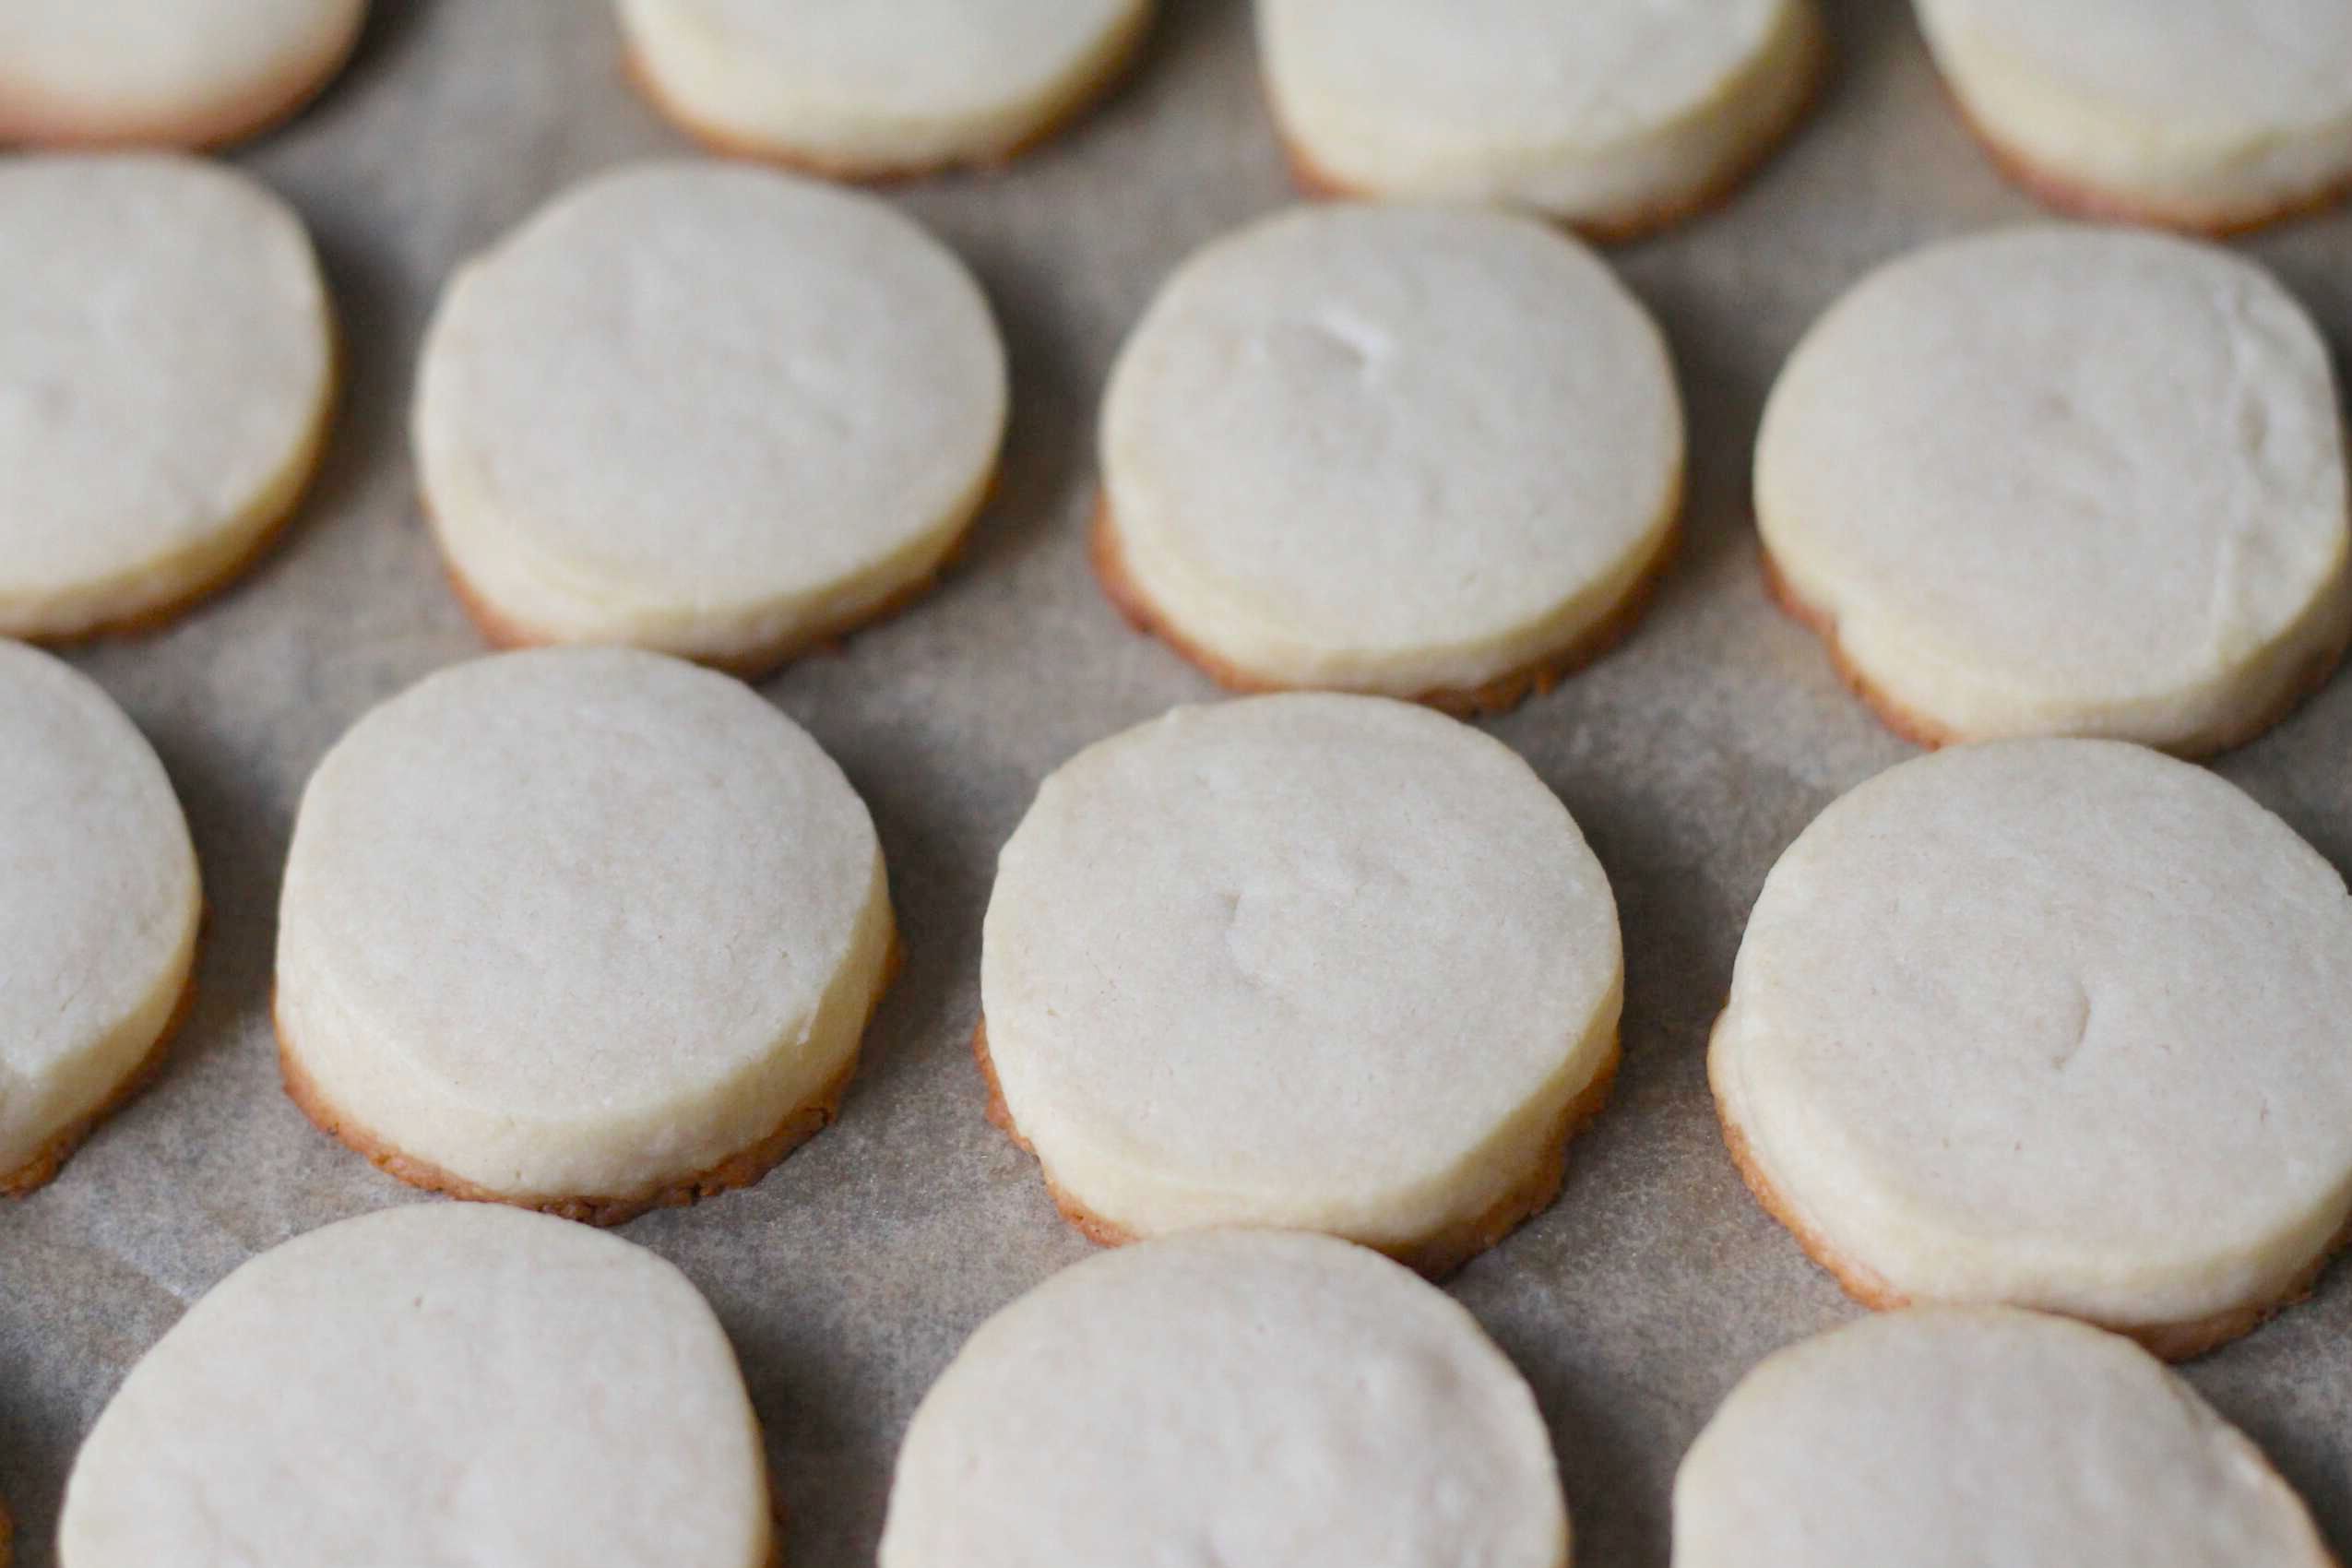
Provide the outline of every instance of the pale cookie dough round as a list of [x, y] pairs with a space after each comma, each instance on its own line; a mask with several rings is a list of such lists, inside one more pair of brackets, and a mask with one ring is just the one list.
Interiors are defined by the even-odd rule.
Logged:
[[2020, 180], [2053, 205], [2081, 212], [2210, 231], [2242, 229], [2322, 204], [2352, 185], [2352, 8], [2335, 0], [1917, 0], [1918, 16], [1948, 85], [1982, 140]]
[[292, 511], [324, 446], [335, 383], [332, 318], [324, 283], [301, 220], [272, 193], [230, 168], [172, 155], [37, 155], [0, 160], [0, 636], [50, 639], [137, 625], [171, 613], [240, 571]]
[[315, 1121], [405, 1181], [605, 1223], [751, 1182], [832, 1118], [896, 954], [883, 858], [865, 805], [816, 742], [739, 682], [658, 655], [622, 649], [552, 649], [481, 659], [434, 675], [370, 713], [334, 747], [304, 790], [288, 860], [278, 934], [276, 1014], [288, 1089]]
[[414, 444], [428, 510], [452, 575], [476, 618], [497, 642], [630, 643], [755, 673], [889, 610], [928, 585], [989, 491], [1008, 412], [1006, 359], [984, 298], [955, 255], [880, 200], [760, 169], [679, 162], [603, 175], [564, 195], [457, 276], [440, 306], [425, 347], [414, 413]]
[[1812, 98], [1826, 62], [1825, 32], [1814, 0], [1257, 0], [1264, 72], [1276, 116], [1301, 182], [1313, 188], [1385, 197], [1490, 201], [1528, 208], [1606, 238], [1624, 237], [1674, 221], [1728, 192], [1791, 127]]
[[760, 1431], [731, 1346], [707, 1303], [684, 1275], [649, 1251], [573, 1225], [488, 1205], [431, 1205], [382, 1211], [314, 1230], [253, 1258], [210, 1290], [135, 1366], [86, 1439], [68, 1480], [59, 1529], [60, 1568], [150, 1568], [162, 1563], [490, 1563], [519, 1568], [770, 1568], [776, 1536]]
[[0, 7], [0, 143], [212, 147], [253, 135], [292, 114], [334, 78], [356, 44], [366, 17], [367, 0], [11, 0]]
[[1600, 1108], [1617, 1062], [1623, 962], [1615, 904], [1606, 875], [1565, 809], [1517, 755], [1476, 730], [1414, 706], [1357, 696], [1288, 694], [1180, 709], [1090, 747], [1051, 775], [1003, 853], [983, 928], [981, 1059], [993, 1076], [999, 1118], [1036, 1155], [1064, 1213], [1099, 1240], [1115, 1241], [1216, 1224], [1267, 1225], [1334, 1232], [1440, 1273], [1490, 1244], [1558, 1193], [1569, 1136]]
[[148, 742], [96, 684], [59, 661], [19, 644], [0, 641], [0, 1194], [19, 1195], [47, 1182], [103, 1112], [136, 1087], [159, 1057], [189, 994], [203, 901], [196, 856], [173, 788]]
[[659, 108], [691, 133], [728, 151], [774, 159], [832, 176], [872, 179], [1003, 161], [1052, 133], [1102, 92], [1136, 53], [1152, 21], [1153, 0], [617, 0], [635, 76]]
[[1215, 1563], [1226, 1568], [1355, 1568], [1455, 1563], [1493, 1568], [1567, 1568], [1570, 1527], [1547, 1433], [1528, 1387], [1467, 1313], [1442, 1293], [1377, 1255], [1323, 1236], [1232, 1229], [1163, 1240], [1089, 1260], [1056, 1276], [982, 1324], [919, 1407], [898, 1460], [880, 1553], [881, 1568], [1024, 1568], [1024, 1564]]
[[1778, 1351], [1740, 1383], [1683, 1459], [1673, 1491], [1674, 1568], [1980, 1568], [1986, 1564], [2130, 1564], [2136, 1568], [2334, 1568], [2303, 1503], [2250, 1441], [2215, 1413], [2191, 1386], [2128, 1341], [2063, 1319], [2000, 1308], [1922, 1309], [1864, 1320]]
[[2099, 741], [2026, 741], [1959, 748], [1902, 764], [1839, 799], [1802, 833], [1772, 871], [1749, 921], [1708, 1063], [1728, 1139], [1758, 1196], [1854, 1294], [1875, 1306], [1915, 1301], [2000, 1302], [2066, 1313], [2128, 1332], [2168, 1356], [2191, 1355], [2243, 1331], [2305, 1289], [2352, 1218], [2352, 906], [2338, 873], [2281, 821], [2217, 776], [2141, 747]]
[[1849, 677], [1897, 731], [1927, 742], [2054, 734], [2109, 735], [2196, 755], [2250, 740], [2327, 677], [2352, 633], [2344, 428], [2326, 346], [2302, 307], [2263, 271], [2219, 249], [2142, 232], [2039, 225], [1939, 244], [1884, 267], [1845, 296], [1808, 334], [1770, 394], [1759, 439], [1753, 494], [1769, 567], [1789, 606], [1823, 631]]
[[1194, 256], [1166, 286], [1120, 355], [1100, 420], [1105, 505], [1095, 542], [1102, 581], [1123, 608], [1228, 684], [1245, 689], [1316, 685], [1424, 700], [1458, 710], [1507, 706], [1598, 652], [1627, 627], [1672, 548], [1681, 509], [1685, 429], [1664, 339], [1645, 309], [1592, 252], [1534, 220], [1467, 208], [1344, 205], [1302, 208], [1253, 225]]

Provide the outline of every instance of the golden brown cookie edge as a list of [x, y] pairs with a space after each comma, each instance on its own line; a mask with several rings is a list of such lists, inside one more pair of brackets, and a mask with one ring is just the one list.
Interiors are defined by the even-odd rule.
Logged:
[[[1574, 220], [1526, 208], [1598, 245], [1620, 245], [1645, 239], [1707, 215], [1728, 204], [1788, 144], [1818, 106], [1835, 69], [1835, 51], [1828, 27], [1816, 13], [1808, 26], [1804, 85], [1791, 96], [1781, 115], [1757, 137], [1753, 144], [1694, 190], [1608, 216]], [[1320, 200], [1380, 200], [1383, 193], [1347, 182], [1324, 167], [1283, 125], [1271, 85], [1262, 80], [1260, 85], [1277, 126], [1277, 137], [1294, 184], [1304, 196]]]
[[[1609, 1053], [1590, 1082], [1568, 1102], [1537, 1164], [1485, 1211], [1450, 1224], [1434, 1234], [1408, 1243], [1372, 1244], [1374, 1249], [1432, 1280], [1443, 1278], [1497, 1243], [1556, 1198], [1564, 1182], [1571, 1142], [1605, 1109], [1621, 1062], [1621, 1051], [1613, 1038]], [[1016, 1124], [1005, 1100], [988, 1044], [985, 1017], [976, 1023], [970, 1047], [987, 1089], [985, 1116], [1018, 1148], [1036, 1158], [1035, 1146]], [[1104, 1246], [1124, 1246], [1143, 1238], [1095, 1213], [1057, 1184], [1039, 1160], [1040, 1175], [1050, 1196], [1065, 1220], [1092, 1241]]]
[[[1789, 1232], [1808, 1258], [1833, 1278], [1851, 1300], [1874, 1311], [1895, 1311], [1918, 1303], [1868, 1267], [1842, 1254], [1816, 1227], [1803, 1218], [1762, 1167], [1710, 1074], [1711, 1091], [1724, 1144], [1744, 1184], [1764, 1213]], [[2351, 1217], [2317, 1255], [2274, 1297], [2179, 1323], [2127, 1324], [2084, 1317], [2094, 1326], [2129, 1337], [2160, 1359], [2172, 1363], [2197, 1358], [2252, 1331], [2271, 1317], [2308, 1298], [2330, 1262], [2352, 1239]]]
[[909, 162], [854, 160], [781, 148], [722, 129], [692, 112], [663, 88], [635, 46], [623, 50], [623, 73], [634, 89], [668, 123], [715, 156], [754, 162], [839, 184], [889, 185], [961, 171], [985, 175], [999, 173], [1033, 150], [1072, 130], [1125, 87], [1142, 58], [1156, 21], [1156, 6], [1146, 6], [1125, 35], [1115, 42], [1112, 54], [1097, 74], [1007, 147], [986, 152]]
[[860, 1028], [860, 1048], [814, 1098], [790, 1111], [774, 1131], [707, 1169], [635, 1194], [522, 1195], [496, 1193], [405, 1152], [387, 1139], [373, 1132], [328, 1100], [302, 1064], [280, 1014], [273, 1003], [272, 1018], [284, 1091], [313, 1124], [403, 1183], [464, 1201], [505, 1204], [601, 1228], [615, 1227], [658, 1208], [687, 1206], [707, 1198], [755, 1184], [786, 1158], [837, 1119], [838, 1108], [863, 1053], [863, 1037], [904, 964], [904, 943], [894, 928], [890, 951]]
[[[198, 990], [196, 977], [203, 938], [203, 918], [200, 914], [196, 942], [191, 948], [188, 973], [160, 1032], [137, 1064], [94, 1109], [52, 1135], [25, 1164], [0, 1174], [0, 1197], [23, 1198], [54, 1180], [69, 1158], [102, 1122], [152, 1084], [160, 1074], [176, 1037], [194, 1010]], [[0, 1553], [0, 1568], [6, 1568], [5, 1555]]]
[[[1506, 713], [1532, 695], [1546, 695], [1565, 678], [1607, 656], [1629, 636], [1655, 598], [1681, 549], [1682, 500], [1679, 493], [1674, 504], [1675, 516], [1650, 558], [1613, 608], [1562, 648], [1534, 663], [1476, 686], [1435, 688], [1403, 698], [1462, 719]], [[1223, 688], [1237, 695], [1259, 695], [1289, 690], [1348, 690], [1352, 688], [1299, 686], [1253, 674], [1212, 653], [1183, 633], [1148, 597], [1128, 571], [1107, 490], [1099, 491], [1088, 546], [1090, 563], [1106, 599], [1135, 630], [1157, 638]]]

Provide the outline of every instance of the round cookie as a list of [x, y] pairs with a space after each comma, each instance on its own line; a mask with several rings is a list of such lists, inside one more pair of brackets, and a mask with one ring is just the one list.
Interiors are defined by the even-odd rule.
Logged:
[[60, 1568], [148, 1568], [160, 1562], [497, 1562], [504, 1568], [767, 1568], [776, 1560], [771, 1503], [759, 1426], [722, 1327], [693, 1283], [652, 1252], [560, 1221], [485, 1205], [437, 1205], [386, 1210], [316, 1229], [251, 1259], [209, 1291], [135, 1366], [84, 1442], [67, 1484], [59, 1529]]
[[1922, 1309], [1863, 1320], [1777, 1352], [1737, 1385], [1683, 1460], [1673, 1492], [1674, 1568], [1976, 1568], [1984, 1564], [2136, 1564], [2147, 1568], [2334, 1568], [2302, 1503], [2247, 1438], [2220, 1418], [2188, 1384], [2128, 1341], [2063, 1319], [2000, 1308]]
[[403, 1180], [469, 1197], [499, 1199], [604, 1224], [752, 1182], [832, 1118], [895, 957], [894, 927], [881, 853], [865, 806], [817, 743], [738, 682], [664, 657], [625, 649], [555, 649], [493, 657], [443, 671], [374, 710], [336, 744], [304, 790], [286, 870], [279, 929], [276, 1011], [287, 1088], [315, 1121]]
[[1668, 224], [1726, 195], [1788, 131], [1810, 101], [1826, 65], [1826, 34], [1813, 0], [1715, 0], [1676, 6], [1630, 0], [1257, 0], [1265, 84], [1295, 170], [1309, 188], [1361, 196], [1492, 202], [1529, 208], [1605, 238], [1623, 238]]
[[171, 155], [25, 156], [0, 161], [0, 634], [50, 639], [132, 626], [164, 617], [239, 572], [292, 511], [324, 446], [335, 383], [331, 312], [314, 253], [298, 218], [267, 190], [227, 167]]
[[1505, 707], [1595, 655], [1627, 629], [1671, 549], [1681, 509], [1685, 441], [1681, 404], [1663, 339], [1645, 311], [1594, 254], [1534, 220], [1466, 208], [1342, 205], [1297, 209], [1253, 225], [1200, 252], [1172, 277], [1120, 354], [1101, 417], [1104, 504], [1096, 536], [1097, 566], [1114, 600], [1226, 684], [1242, 689], [1320, 686], [1423, 700], [1458, 711]]
[[913, 223], [875, 199], [766, 171], [711, 164], [655, 164], [599, 177], [565, 194], [458, 275], [440, 305], [424, 350], [413, 422], [418, 465], [435, 534], [466, 603], [494, 641], [630, 643], [755, 673], [902, 603], [927, 585], [983, 503], [1007, 418], [1007, 363], [984, 298], [959, 261]]
[[149, 744], [94, 683], [43, 653], [0, 640], [0, 1194], [20, 1195], [46, 1182], [105, 1111], [134, 1090], [157, 1063], [189, 996], [203, 901], [195, 851], [172, 787]]
[[1481, 732], [1412, 705], [1351, 695], [1284, 695], [1178, 710], [1087, 749], [1049, 777], [1002, 855], [983, 928], [980, 1056], [995, 1087], [997, 1119], [1039, 1157], [1049, 1186], [1070, 1218], [1099, 1241], [1118, 1241], [1214, 1224], [1327, 1230], [1441, 1273], [1492, 1242], [1558, 1193], [1568, 1137], [1601, 1107], [1616, 1064], [1623, 962], [1615, 904], [1605, 874], [1564, 808], [1518, 756]]
[[357, 42], [366, 17], [366, 0], [14, 0], [0, 8], [0, 143], [211, 147], [250, 137], [294, 113], [337, 76]]
[[2339, 873], [2282, 822], [2218, 777], [2143, 748], [2098, 741], [2028, 741], [1958, 748], [1900, 765], [1842, 797], [1804, 831], [1774, 868], [1750, 919], [1708, 1063], [1728, 1140], [1757, 1195], [1858, 1298], [1879, 1307], [1918, 1301], [2000, 1302], [2066, 1313], [2130, 1333], [2168, 1357], [2192, 1355], [2243, 1331], [2306, 1289], [2352, 1218], [2352, 911]]
[[2006, 168], [2047, 202], [2076, 212], [2209, 231], [2239, 230], [2326, 203], [2352, 184], [2352, 10], [2337, 0], [2172, 0], [2156, 6], [2140, 0], [1917, 0], [1918, 16], [1946, 82], [1979, 137]]
[[1097, 1257], [1059, 1274], [982, 1324], [921, 1403], [900, 1454], [880, 1552], [881, 1568], [1008, 1568], [1032, 1563], [1218, 1563], [1229, 1568], [1359, 1568], [1364, 1564], [1480, 1563], [1485, 1568], [1567, 1568], [1570, 1528], [1547, 1432], [1526, 1385], [1467, 1311], [1378, 1255], [1324, 1237], [1271, 1231], [1198, 1232]]
[[2251, 739], [2326, 677], [2352, 632], [2343, 422], [2325, 344], [2301, 307], [2262, 269], [2218, 249], [2145, 232], [2040, 225], [1937, 244], [1881, 269], [1841, 300], [1805, 338], [1769, 396], [1759, 440], [1753, 494], [1769, 567], [1787, 603], [1823, 631], [1852, 680], [1895, 729], [1926, 743], [2049, 734], [2109, 735], [2196, 755]]
[[635, 77], [659, 108], [690, 132], [725, 151], [772, 158], [821, 173], [848, 178], [888, 177], [1004, 160], [1049, 136], [1102, 92], [1136, 53], [1152, 21], [1153, 0], [905, 0], [881, 6], [856, 0], [617, 0]]

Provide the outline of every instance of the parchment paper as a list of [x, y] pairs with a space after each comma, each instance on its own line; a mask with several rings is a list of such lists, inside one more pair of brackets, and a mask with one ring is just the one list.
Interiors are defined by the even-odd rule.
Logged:
[[[892, 188], [975, 267], [1011, 341], [1016, 409], [1003, 490], [954, 578], [911, 611], [764, 688], [841, 761], [879, 821], [910, 960], [881, 1013], [839, 1123], [749, 1192], [640, 1219], [623, 1233], [676, 1261], [712, 1298], [742, 1356], [791, 1517], [789, 1561], [819, 1568], [871, 1562], [896, 1446], [916, 1400], [989, 1313], [1090, 1249], [1051, 1210], [1032, 1164], [987, 1124], [969, 1052], [981, 917], [996, 853], [1046, 772], [1083, 744], [1212, 689], [1163, 647], [1127, 632], [1096, 591], [1083, 557], [1095, 404], [1111, 354], [1163, 273], [1200, 243], [1291, 198], [1257, 89], [1244, 0], [1174, 0], [1134, 79], [1105, 109], [1004, 174]], [[2028, 216], [1963, 135], [1895, 0], [1833, 0], [1840, 62], [1819, 113], [1728, 209], [1614, 255], [1671, 336], [1688, 398], [1695, 472], [1687, 544], [1657, 604], [1622, 651], [1493, 726], [1566, 800], [1614, 879], [1630, 951], [1625, 1069], [1609, 1112], [1577, 1143], [1562, 1200], [1450, 1283], [1530, 1378], [1554, 1432], [1585, 1565], [1649, 1568], [1668, 1562], [1669, 1484], [1680, 1455], [1732, 1382], [1762, 1355], [1854, 1312], [1745, 1195], [1719, 1143], [1703, 1075], [1704, 1033], [1724, 994], [1744, 914], [1775, 855], [1835, 794], [1908, 753], [1838, 688], [1816, 642], [1766, 604], [1745, 503], [1752, 430], [1769, 379], [1804, 326], [1864, 269], [1926, 239]], [[421, 329], [450, 267], [576, 178], [621, 160], [690, 150], [626, 90], [609, 8], [598, 0], [384, 0], [355, 65], [312, 113], [237, 159], [300, 206], [320, 242], [347, 328], [350, 393], [321, 486], [286, 543], [242, 585], [163, 633], [74, 652], [154, 739], [190, 812], [210, 899], [199, 1004], [160, 1082], [105, 1126], [49, 1190], [0, 1208], [0, 1478], [30, 1568], [49, 1564], [55, 1511], [74, 1448], [131, 1363], [210, 1284], [253, 1253], [324, 1222], [418, 1197], [314, 1130], [280, 1094], [267, 1010], [278, 878], [299, 788], [326, 747], [370, 705], [481, 647], [445, 589], [413, 497], [404, 412]], [[2188, 1372], [2306, 1491], [2336, 1547], [2352, 1548], [2352, 1270], [2336, 1269], [2313, 1301]], [[2352, 677], [2219, 766], [2343, 864], [2352, 860]], [[2352, 219], [2337, 215], [2251, 242], [2343, 344], [2352, 328]]]

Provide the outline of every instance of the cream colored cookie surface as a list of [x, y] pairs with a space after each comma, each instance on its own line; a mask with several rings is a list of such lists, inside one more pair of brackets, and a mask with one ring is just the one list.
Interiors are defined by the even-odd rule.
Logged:
[[239, 570], [291, 510], [319, 456], [333, 395], [332, 325], [324, 283], [300, 220], [264, 187], [222, 166], [166, 155], [29, 156], [0, 162], [0, 635], [37, 638], [74, 636], [147, 621], [179, 608]]
[[894, 932], [881, 854], [864, 804], [817, 743], [738, 682], [661, 656], [623, 649], [549, 649], [475, 660], [433, 676], [367, 715], [329, 753], [304, 790], [287, 865], [279, 930], [276, 1005], [290, 1087], [316, 1119], [411, 1181], [604, 1220], [750, 1179], [828, 1118], [887, 974]]
[[1257, 0], [1265, 75], [1283, 137], [1309, 182], [1360, 196], [1493, 201], [1521, 207], [1607, 234], [1650, 229], [1720, 195], [1783, 134], [1808, 102], [1823, 65], [1824, 31], [1813, 0], [1591, 0], [1573, 5], [1521, 0]]
[[992, 475], [1007, 413], [1006, 361], [985, 300], [954, 255], [882, 201], [761, 169], [681, 163], [639, 166], [576, 186], [458, 274], [435, 314], [420, 375], [413, 432], [422, 486], [442, 551], [478, 619], [503, 641], [629, 643], [742, 669], [764, 668], [875, 615], [927, 583], [980, 507]]
[[693, 1283], [653, 1253], [577, 1226], [492, 1206], [434, 1205], [386, 1210], [316, 1229], [253, 1258], [208, 1292], [138, 1361], [92, 1428], [70, 1475], [59, 1530], [60, 1568], [146, 1568], [182, 1563], [498, 1563], [504, 1568], [768, 1568], [773, 1542], [767, 1475], [758, 1426], [725, 1333]]
[[2338, 0], [1915, 0], [1919, 19], [1948, 84], [1980, 134], [2030, 184], [2060, 205], [2097, 213], [2208, 230], [2245, 227], [2310, 205], [2352, 184], [2352, 10]]
[[133, 1081], [166, 1036], [189, 983], [202, 909], [198, 866], [179, 803], [152, 748], [98, 686], [63, 663], [19, 644], [0, 641], [0, 1192], [23, 1191], [45, 1182], [90, 1121]]
[[1148, 621], [1231, 684], [1325, 687], [1459, 701], [1479, 688], [1573, 659], [1615, 628], [1664, 563], [1679, 518], [1685, 445], [1681, 403], [1662, 339], [1646, 312], [1592, 252], [1533, 220], [1465, 208], [1345, 205], [1294, 209], [1214, 244], [1178, 270], [1123, 349], [1101, 414], [1107, 579]]
[[2301, 1502], [2247, 1438], [2218, 1416], [2190, 1385], [2127, 1341], [2067, 1320], [2004, 1309], [1921, 1309], [1864, 1320], [1776, 1352], [1735, 1387], [1681, 1463], [1673, 1495], [1674, 1568], [1977, 1568], [1983, 1564], [2132, 1564], [2136, 1568], [2332, 1568], [2333, 1562]]
[[2185, 1354], [2247, 1327], [2298, 1289], [2337, 1241], [2352, 1210], [2352, 911], [2340, 875], [2281, 821], [2218, 777], [2143, 748], [2098, 741], [2033, 741], [1961, 747], [1904, 764], [1863, 784], [1828, 808], [1779, 859], [1752, 914], [1710, 1052], [1710, 1074], [1725, 1124], [1758, 1191], [1856, 1292], [1880, 1305], [1914, 1301], [2004, 1302], [2082, 1315]]
[[1842, 659], [1896, 727], [1930, 741], [2072, 733], [2113, 736], [2196, 754], [2251, 738], [2326, 675], [2352, 630], [2343, 422], [2325, 343], [2299, 303], [2258, 267], [2215, 248], [2139, 232], [2038, 225], [1941, 244], [1885, 267], [1848, 293], [1808, 333], [1770, 395], [1758, 444], [1754, 492], [1764, 548], [1788, 596], [1829, 633]]
[[689, 129], [731, 150], [773, 157], [826, 173], [865, 178], [1002, 160], [1053, 130], [1107, 86], [1141, 44], [1153, 13], [1152, 0], [905, 0], [881, 6], [861, 0], [618, 0], [637, 77], [664, 111]]
[[981, 980], [987, 1048], [1012, 1126], [1033, 1146], [1056, 1194], [1099, 1234], [1123, 1239], [1215, 1224], [1265, 1224], [1332, 1231], [1436, 1268], [1461, 1260], [1552, 1194], [1567, 1133], [1595, 1108], [1614, 1065], [1623, 967], [1615, 906], [1605, 874], [1561, 803], [1515, 754], [1473, 729], [1413, 706], [1364, 697], [1296, 694], [1182, 709], [1090, 747], [1050, 776], [1002, 856], [984, 925]]
[[211, 146], [258, 132], [299, 108], [335, 75], [355, 45], [367, 15], [366, 0], [12, 0], [0, 7], [0, 143]]
[[1442, 1562], [1500, 1568], [1566, 1568], [1570, 1529], [1547, 1433], [1526, 1384], [1465, 1310], [1386, 1259], [1325, 1237], [1233, 1229], [1173, 1238], [1093, 1258], [1056, 1276], [982, 1324], [919, 1407], [899, 1457], [880, 1555], [882, 1568], [1007, 1568], [1034, 1563], [1218, 1563], [1233, 1568], [1395, 1568]]

